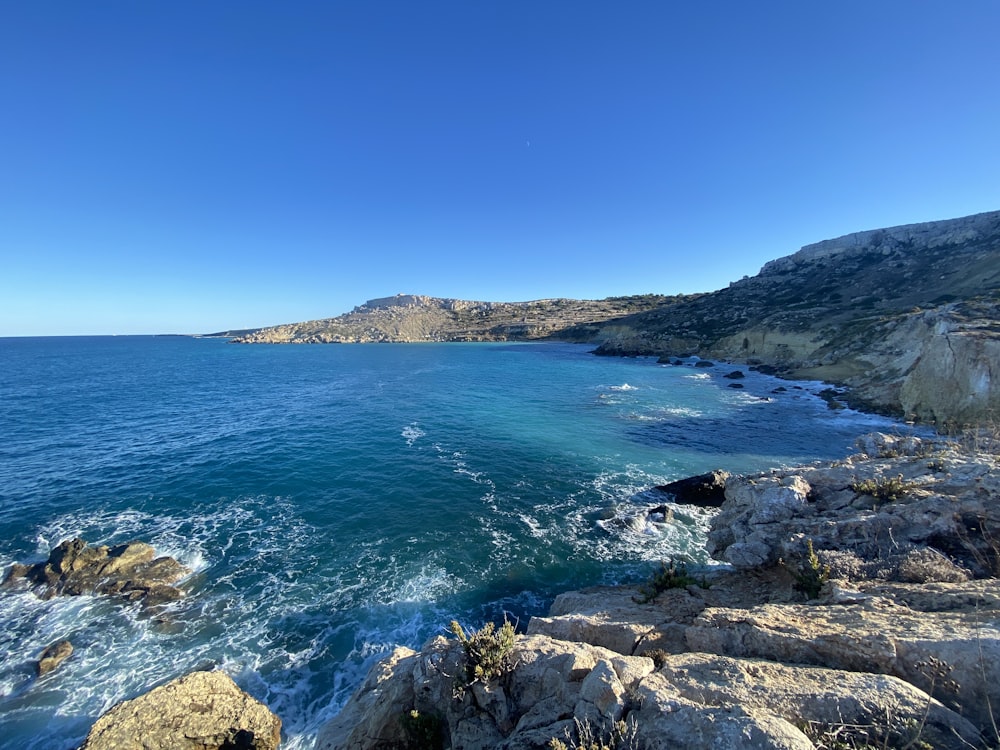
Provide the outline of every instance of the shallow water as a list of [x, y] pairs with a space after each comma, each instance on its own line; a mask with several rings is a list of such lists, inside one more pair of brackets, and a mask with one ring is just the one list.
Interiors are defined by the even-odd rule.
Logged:
[[[311, 747], [317, 728], [339, 710], [374, 659], [399, 644], [417, 647], [455, 618], [473, 627], [508, 612], [523, 624], [566, 588], [641, 579], [662, 559], [681, 554], [701, 564], [709, 513], [689, 512], [667, 524], [647, 520], [650, 486], [719, 467], [741, 472], [843, 456], [860, 432], [898, 427], [885, 419], [830, 409], [807, 388], [798, 388], [749, 372], [738, 391], [722, 376], [731, 369], [660, 366], [652, 359], [594, 358], [587, 347], [558, 344], [481, 344], [238, 346], [219, 340], [170, 337], [0, 339], [0, 564], [44, 559], [51, 547], [72, 535], [105, 545], [139, 538], [195, 570], [183, 584], [188, 594], [163, 620], [143, 617], [137, 608], [89, 597], [41, 600], [28, 592], [0, 593], [0, 743], [19, 748], [72, 748], [99, 714], [117, 702], [200, 666], [219, 665], [283, 719], [284, 748]], [[46, 644], [69, 637], [77, 651], [56, 672], [35, 680], [33, 660]]]

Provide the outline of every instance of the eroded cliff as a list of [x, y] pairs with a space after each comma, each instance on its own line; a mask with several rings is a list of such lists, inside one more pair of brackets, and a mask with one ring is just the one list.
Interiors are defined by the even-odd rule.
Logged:
[[796, 254], [767, 263], [758, 275], [732, 283], [728, 288], [611, 322], [601, 330], [599, 354], [696, 355], [769, 366], [791, 377], [825, 380], [852, 388], [848, 397], [860, 406], [937, 424], [976, 422], [1000, 413], [1000, 245], [1000, 211], [965, 218], [862, 232], [804, 247]]

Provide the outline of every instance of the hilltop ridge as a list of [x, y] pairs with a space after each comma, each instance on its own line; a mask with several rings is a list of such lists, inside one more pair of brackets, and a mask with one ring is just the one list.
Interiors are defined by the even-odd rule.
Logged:
[[338, 317], [275, 326], [250, 332], [233, 339], [236, 343], [386, 343], [533, 340], [555, 337], [565, 330], [573, 327], [584, 340], [590, 340], [600, 322], [678, 302], [684, 296], [644, 295], [606, 298], [602, 300], [545, 299], [523, 302], [486, 302], [408, 294], [398, 294], [391, 297], [373, 299]]

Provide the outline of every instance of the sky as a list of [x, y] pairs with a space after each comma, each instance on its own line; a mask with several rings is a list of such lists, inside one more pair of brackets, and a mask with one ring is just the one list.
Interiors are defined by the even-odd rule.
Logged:
[[374, 298], [400, 293], [500, 301], [706, 291], [720, 288], [807, 244], [856, 231], [1000, 210], [1000, 3], [995, 0], [694, 1], [486, 0], [225, 1], [8, 0], [0, 4], [0, 336], [209, 332], [332, 317]]

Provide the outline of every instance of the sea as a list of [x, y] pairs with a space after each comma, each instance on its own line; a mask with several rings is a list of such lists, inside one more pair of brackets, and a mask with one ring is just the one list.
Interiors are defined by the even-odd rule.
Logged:
[[[885, 418], [831, 408], [817, 394], [822, 384], [786, 382], [730, 365], [660, 364], [655, 359], [594, 357], [589, 346], [554, 343], [306, 345], [235, 345], [223, 339], [179, 337], [0, 338], [0, 566], [43, 560], [60, 541], [77, 536], [95, 545], [141, 540], [190, 567], [183, 598], [152, 617], [135, 604], [89, 596], [42, 599], [27, 589], [0, 591], [0, 747], [55, 750], [78, 747], [96, 717], [114, 705], [195, 669], [220, 668], [283, 719], [283, 748], [310, 748], [320, 727], [338, 712], [374, 662], [399, 645], [417, 648], [455, 619], [470, 628], [508, 617], [522, 629], [562, 591], [593, 585], [644, 581], [667, 558], [712, 566], [703, 547], [712, 512], [679, 506], [668, 521], [647, 512], [665, 499], [654, 486], [717, 468], [746, 473], [843, 457], [863, 432], [909, 429]], [[69, 638], [76, 650], [56, 671], [37, 679], [34, 661], [47, 644]]]

